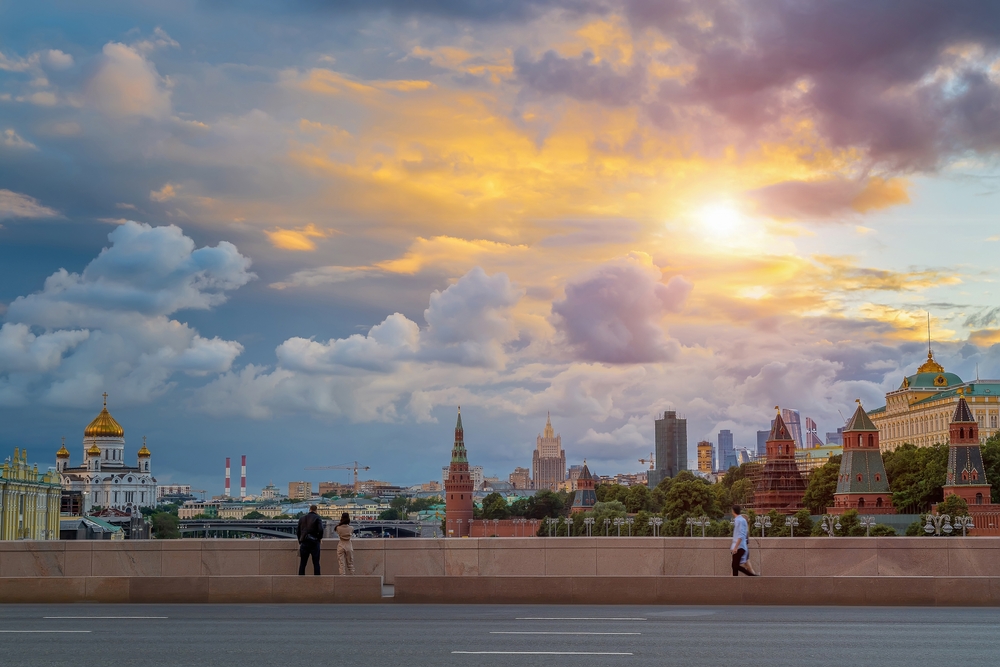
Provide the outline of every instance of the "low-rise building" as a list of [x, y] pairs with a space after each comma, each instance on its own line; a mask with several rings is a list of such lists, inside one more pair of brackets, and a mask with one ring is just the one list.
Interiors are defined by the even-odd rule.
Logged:
[[60, 529], [61, 479], [55, 471], [39, 472], [37, 464], [28, 465], [26, 450], [15, 449], [13, 457], [0, 465], [0, 540], [54, 540], [59, 538]]
[[347, 484], [342, 484], [337, 482], [327, 481], [325, 482], [319, 482], [318, 489], [318, 494], [321, 496], [327, 496], [328, 494], [343, 495], [353, 492], [353, 485]]

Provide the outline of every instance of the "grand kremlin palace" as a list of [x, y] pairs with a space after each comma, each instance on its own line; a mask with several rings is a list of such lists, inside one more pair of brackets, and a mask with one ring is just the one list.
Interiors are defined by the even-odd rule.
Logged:
[[919, 367], [916, 374], [905, 377], [899, 389], [886, 394], [886, 405], [868, 413], [878, 430], [881, 449], [890, 451], [907, 442], [922, 447], [949, 441], [949, 425], [960, 398], [958, 390], [962, 389], [966, 400], [978, 423], [981, 442], [998, 431], [1000, 416], [1000, 380], [979, 380], [964, 382], [957, 374], [947, 372], [935, 359], [929, 349], [927, 361]]

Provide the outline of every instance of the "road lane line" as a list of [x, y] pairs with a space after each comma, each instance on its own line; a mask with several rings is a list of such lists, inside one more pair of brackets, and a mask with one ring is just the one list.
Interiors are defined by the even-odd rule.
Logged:
[[635, 654], [628, 652], [583, 652], [575, 651], [571, 652], [547, 651], [452, 651], [452, 654], [458, 654], [481, 655], [489, 654], [498, 655], [590, 655], [613, 656], [631, 656]]
[[90, 633], [93, 631], [87, 630], [0, 630], [0, 633]]
[[646, 621], [646, 618], [634, 617], [516, 617], [516, 620], [561, 620], [584, 621]]
[[47, 616], [43, 619], [126, 619], [130, 620], [145, 619], [167, 619], [170, 617], [162, 616]]
[[640, 635], [643, 633], [635, 632], [591, 632], [569, 631], [564, 632], [554, 631], [491, 631], [490, 634], [530, 635]]

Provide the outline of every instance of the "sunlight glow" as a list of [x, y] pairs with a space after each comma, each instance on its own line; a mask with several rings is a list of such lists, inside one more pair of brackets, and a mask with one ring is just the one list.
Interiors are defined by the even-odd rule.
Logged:
[[744, 218], [736, 208], [725, 204], [715, 204], [701, 208], [696, 217], [710, 234], [726, 236], [739, 232], [744, 225]]

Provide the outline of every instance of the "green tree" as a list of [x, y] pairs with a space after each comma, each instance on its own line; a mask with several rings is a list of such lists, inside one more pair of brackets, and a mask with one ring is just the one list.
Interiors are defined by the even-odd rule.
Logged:
[[378, 520], [384, 521], [388, 521], [401, 520], [400, 515], [398, 510], [394, 508], [388, 508], [388, 509], [381, 511], [378, 516]]
[[179, 520], [177, 516], [168, 512], [160, 512], [153, 515], [151, 519], [153, 536], [157, 539], [177, 539], [181, 537], [179, 529]]
[[257, 510], [253, 510], [247, 514], [242, 518], [252, 520], [257, 520], [266, 519], [267, 517]]
[[834, 495], [836, 490], [842, 456], [838, 455], [829, 458], [824, 464], [812, 472], [802, 503], [814, 514], [824, 514], [828, 508], [834, 504]]
[[937, 505], [937, 514], [942, 515], [946, 514], [952, 517], [969, 515], [968, 506], [967, 502], [956, 494], [949, 494], [942, 502]]
[[689, 479], [681, 479], [682, 472], [671, 485], [664, 502], [664, 510], [669, 517], [673, 518], [683, 515], [705, 514], [711, 518], [720, 518], [722, 514], [717, 504], [716, 497], [709, 483], [692, 475]]
[[946, 477], [948, 454], [948, 444], [940, 444], [917, 448], [911, 444], [905, 444], [894, 450], [883, 454], [888, 481], [893, 492], [893, 504], [900, 513], [913, 513], [929, 511], [931, 505], [943, 501], [943, 487]]
[[625, 507], [629, 513], [636, 513], [640, 511], [650, 509], [652, 505], [652, 500], [651, 493], [646, 485], [638, 484], [628, 488], [624, 502]]
[[568, 508], [568, 494], [565, 492], [554, 492], [550, 490], [539, 490], [533, 498], [531, 513], [527, 518], [539, 519], [543, 519], [547, 517], [558, 517], [563, 515]]
[[510, 515], [509, 508], [505, 498], [499, 493], [494, 492], [489, 494], [483, 499], [482, 506], [483, 519], [507, 519]]
[[[990, 436], [981, 447], [982, 456], [986, 478], [991, 486], [991, 495], [995, 502], [1000, 501], [1000, 431]], [[988, 498], [983, 502], [990, 502]]]

